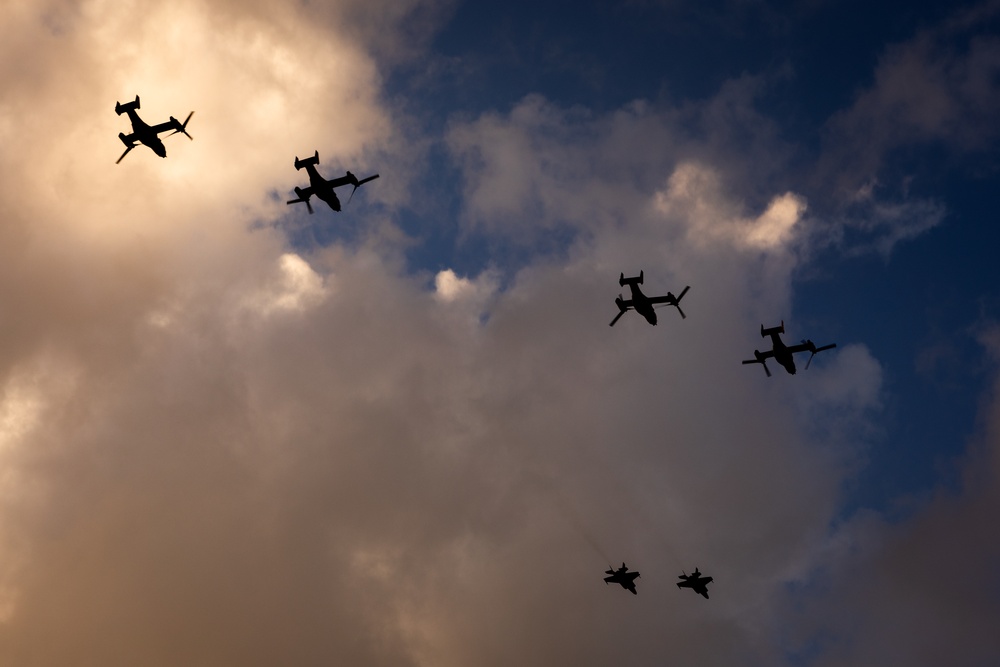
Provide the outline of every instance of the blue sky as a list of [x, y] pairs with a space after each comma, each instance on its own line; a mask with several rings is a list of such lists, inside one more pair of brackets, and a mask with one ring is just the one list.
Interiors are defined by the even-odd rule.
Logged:
[[[1000, 539], [992, 527], [1000, 510], [1000, 296], [996, 270], [1000, 4], [777, 2], [471, 3], [425, 0], [302, 2], [186, 0], [168, 4], [40, 0], [0, 8], [0, 212], [0, 663], [44, 665], [539, 665], [701, 665], [994, 664], [1000, 656]], [[284, 203], [306, 179], [292, 162], [317, 150], [324, 176], [381, 174], [338, 213], [315, 201], [315, 215]], [[112, 110], [139, 93], [147, 122], [194, 113], [190, 141], [168, 138], [166, 160], [140, 146], [116, 166], [127, 121]], [[795, 375], [739, 364], [764, 344], [758, 330], [785, 321], [785, 340], [838, 344]], [[684, 289], [686, 320], [668, 307], [654, 328], [632, 313], [611, 328], [619, 277], [644, 271], [647, 295]], [[636, 596], [602, 583], [604, 569], [624, 562], [641, 572]], [[714, 577], [709, 601], [674, 586], [678, 574], [697, 568]]]
[[[638, 99], [671, 108], [712, 98], [727, 81], [748, 75], [765, 79], [765, 90], [754, 101], [754, 110], [773, 123], [780, 139], [794, 154], [789, 170], [768, 182], [771, 187], [804, 188], [821, 215], [840, 213], [814, 170], [829, 140], [831, 119], [873, 86], [876, 70], [890, 49], [963, 13], [979, 3], [944, 6], [936, 3], [716, 3], [694, 7], [676, 3], [587, 4], [583, 3], [462, 3], [438, 33], [425, 60], [405, 65], [391, 78], [387, 93], [415, 110], [432, 131], [458, 116], [508, 109], [527, 94], [540, 94], [555, 104], [604, 114]], [[956, 461], [976, 427], [977, 401], [989, 383], [988, 362], [975, 334], [997, 319], [995, 248], [1000, 240], [995, 224], [997, 155], [995, 136], [985, 136], [974, 150], [955, 150], [945, 141], [911, 141], [882, 155], [886, 165], [871, 174], [890, 196], [905, 188], [907, 196], [935, 202], [944, 213], [941, 224], [885, 254], [840, 247], [823, 249], [796, 277], [793, 308], [797, 316], [830, 331], [834, 338], [865, 342], [886, 366], [885, 439], [871, 451], [868, 466], [852, 484], [851, 512], [864, 504], [888, 510], [900, 496], [926, 494], [936, 483], [955, 484]], [[448, 263], [474, 273], [496, 258], [471, 242], [443, 234], [410, 254], [417, 268], [438, 269]], [[940, 40], [942, 54], [963, 54], [972, 39], [990, 38], [997, 26], [996, 15]], [[452, 167], [445, 158], [432, 164], [435, 175]], [[458, 191], [440, 193], [456, 200]]]

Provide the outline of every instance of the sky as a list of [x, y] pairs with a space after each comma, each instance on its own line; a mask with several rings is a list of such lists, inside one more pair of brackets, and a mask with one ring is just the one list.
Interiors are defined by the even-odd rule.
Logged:
[[[0, 580], [0, 664], [29, 667], [341, 665], [452, 667], [475, 665], [996, 665], [1000, 656], [1000, 271], [997, 267], [1000, 151], [1000, 2], [907, 3], [638, 0], [616, 3], [425, 0], [259, 1], [6, 0], [0, 4]], [[323, 176], [380, 174], [337, 213], [314, 199], [315, 214], [285, 203], [307, 179], [292, 163], [317, 151]], [[141, 145], [116, 166], [129, 125], [113, 108], [138, 96], [147, 123], [194, 113], [185, 137], [167, 137], [165, 160]], [[740, 364], [766, 345], [759, 330], [784, 322], [786, 342], [838, 343], [795, 375]], [[642, 274], [647, 295], [683, 290], [685, 318], [665, 307], [655, 327], [630, 312], [611, 329], [620, 277]], [[714, 578], [708, 600], [673, 584], [696, 567]], [[635, 596], [601, 578], [623, 562], [640, 573]]]

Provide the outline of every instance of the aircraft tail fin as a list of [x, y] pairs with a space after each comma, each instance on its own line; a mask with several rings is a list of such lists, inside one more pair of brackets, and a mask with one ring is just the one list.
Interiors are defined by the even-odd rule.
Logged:
[[306, 159], [300, 159], [296, 156], [294, 163], [296, 170], [300, 170], [305, 167], [311, 165], [319, 165], [318, 149], [314, 152], [314, 156], [305, 158]]
[[762, 338], [776, 334], [784, 334], [785, 332], [783, 320], [782, 320], [780, 325], [774, 327], [766, 328], [762, 324], [760, 329]]
[[640, 275], [636, 277], [626, 278], [624, 277], [624, 273], [621, 272], [619, 282], [620, 286], [631, 285], [639, 284], [639, 285], [643, 284], [643, 272], [641, 269]]
[[136, 110], [140, 109], [140, 100], [137, 94], [133, 102], [129, 102], [122, 104], [116, 101], [115, 110], [116, 114], [120, 115], [129, 111]]

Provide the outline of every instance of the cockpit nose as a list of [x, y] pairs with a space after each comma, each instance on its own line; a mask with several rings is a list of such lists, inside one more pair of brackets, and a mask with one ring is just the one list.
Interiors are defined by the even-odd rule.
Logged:
[[152, 147], [155, 154], [163, 158], [167, 157], [166, 156], [166, 150], [164, 144], [159, 144]]

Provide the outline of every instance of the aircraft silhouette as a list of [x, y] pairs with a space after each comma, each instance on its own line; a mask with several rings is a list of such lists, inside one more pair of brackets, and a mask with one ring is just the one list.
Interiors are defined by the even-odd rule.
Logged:
[[666, 304], [677, 308], [682, 318], [687, 318], [678, 304], [689, 289], [689, 285], [685, 287], [679, 296], [675, 297], [670, 291], [665, 296], [647, 297], [638, 286], [643, 283], [643, 272], [641, 271], [639, 277], [625, 278], [621, 272], [619, 282], [620, 286], [629, 285], [632, 298], [628, 300], [623, 299], [621, 294], [614, 300], [620, 311], [608, 325], [613, 327], [619, 319], [623, 315], [631, 308], [641, 315], [652, 325], [657, 325], [657, 319], [654, 307], [659, 304]]
[[118, 115], [127, 114], [132, 126], [132, 134], [119, 133], [119, 137], [126, 146], [125, 150], [115, 163], [118, 164], [136, 146], [138, 142], [151, 148], [155, 154], [161, 157], [166, 157], [166, 150], [158, 135], [163, 132], [173, 130], [170, 134], [182, 133], [190, 139], [194, 139], [186, 132], [186, 127], [194, 111], [190, 112], [184, 122], [182, 123], [172, 116], [166, 122], [151, 126], [142, 120], [136, 112], [140, 107], [140, 99], [137, 94], [134, 101], [123, 104], [116, 102], [115, 111]]
[[617, 583], [634, 594], [637, 594], [637, 592], [634, 580], [641, 575], [637, 572], [628, 572], [628, 568], [623, 561], [622, 566], [617, 571], [610, 569], [605, 572], [611, 576], [603, 578], [606, 583]]
[[713, 577], [706, 577], [702, 576], [697, 567], [691, 575], [684, 573], [678, 577], [683, 581], [676, 582], [679, 588], [687, 587], [702, 595], [707, 599], [709, 598], [707, 584], [713, 581]]
[[360, 186], [372, 180], [379, 178], [379, 173], [360, 180], [348, 170], [344, 177], [327, 180], [320, 175], [314, 166], [319, 163], [318, 150], [313, 157], [304, 159], [295, 158], [294, 166], [297, 170], [306, 169], [310, 180], [310, 186], [303, 188], [295, 187], [294, 190], [298, 198], [285, 202], [288, 204], [305, 203], [310, 214], [314, 212], [309, 200], [313, 194], [324, 201], [336, 212], [341, 212], [341, 204], [334, 190], [335, 188], [350, 184], [354, 186], [349, 201]]
[[796, 368], [793, 357], [794, 353], [809, 351], [811, 354], [805, 366], [807, 370], [813, 358], [817, 353], [837, 347], [835, 343], [817, 348], [811, 340], [803, 340], [800, 344], [788, 346], [781, 340], [779, 334], [784, 333], [783, 320], [779, 326], [766, 329], [761, 324], [761, 337], [771, 336], [773, 350], [762, 352], [755, 349], [754, 353], [755, 359], [741, 361], [744, 365], [749, 364], [760, 363], [764, 368], [766, 374], [769, 378], [771, 374], [765, 363], [767, 359], [772, 357], [785, 368], [789, 374], [796, 374]]

